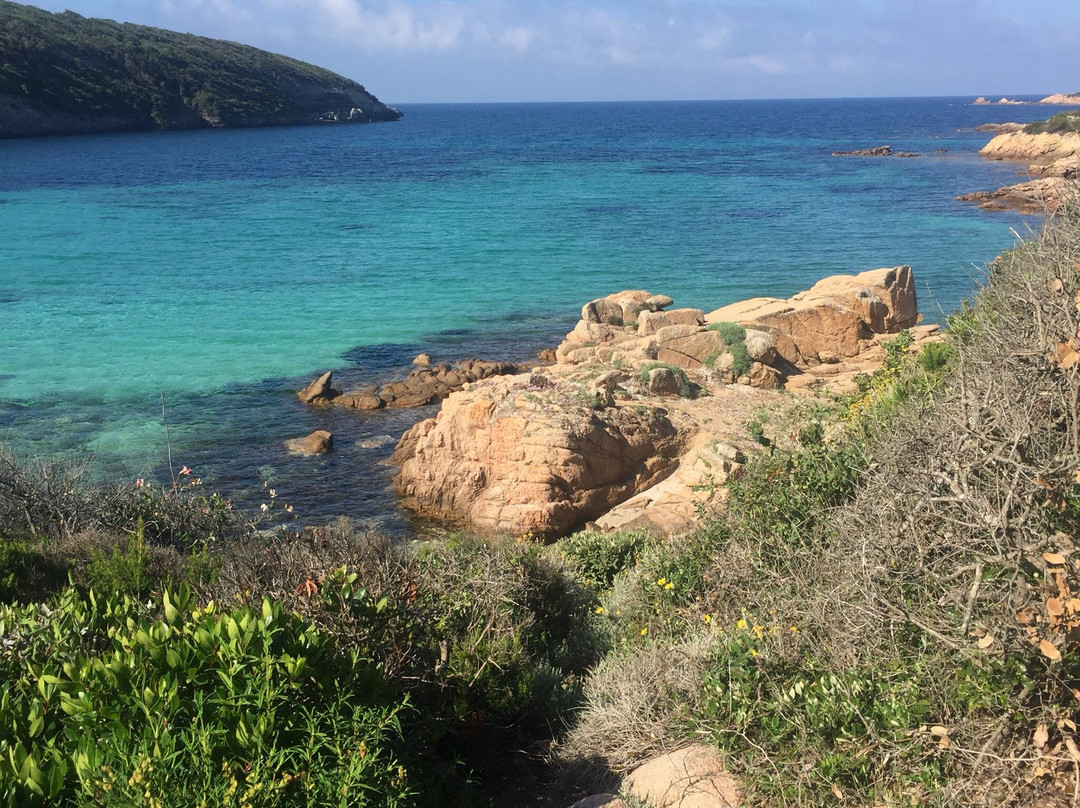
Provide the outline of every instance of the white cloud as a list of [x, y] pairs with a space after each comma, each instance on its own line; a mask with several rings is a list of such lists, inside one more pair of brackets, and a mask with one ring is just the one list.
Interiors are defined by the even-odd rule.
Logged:
[[517, 26], [505, 29], [498, 34], [496, 41], [499, 46], [512, 49], [520, 52], [524, 52], [528, 50], [538, 38], [538, 33], [534, 28], [527, 26]]

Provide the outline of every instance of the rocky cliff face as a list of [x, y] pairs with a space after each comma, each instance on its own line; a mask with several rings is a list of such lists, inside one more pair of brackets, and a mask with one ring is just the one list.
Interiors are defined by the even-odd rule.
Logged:
[[1049, 133], [1031, 134], [1024, 131], [1015, 131], [1001, 134], [995, 137], [978, 152], [981, 156], [995, 160], [1015, 160], [1022, 161], [1041, 167], [1050, 166], [1060, 161], [1070, 159], [1075, 160], [1080, 153], [1080, 133]]
[[401, 112], [383, 104], [356, 82], [315, 66], [239, 44], [106, 20], [85, 18], [71, 12], [59, 14], [0, 0], [0, 137], [129, 131], [355, 122], [393, 121], [401, 117]]

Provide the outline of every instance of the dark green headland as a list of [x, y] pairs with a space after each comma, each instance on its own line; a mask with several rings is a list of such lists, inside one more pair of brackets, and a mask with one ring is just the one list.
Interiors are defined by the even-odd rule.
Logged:
[[55, 14], [34, 7], [0, 0], [0, 137], [183, 129], [252, 127], [340, 122], [395, 121], [403, 113], [380, 102], [358, 83], [327, 70], [249, 46], [150, 27], [85, 17], [69, 11]]

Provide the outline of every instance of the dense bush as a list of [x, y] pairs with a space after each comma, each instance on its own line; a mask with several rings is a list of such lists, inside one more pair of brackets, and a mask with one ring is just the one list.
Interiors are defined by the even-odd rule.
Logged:
[[401, 700], [389, 694], [373, 661], [355, 650], [341, 654], [332, 637], [272, 601], [226, 610], [212, 604], [196, 607], [187, 589], [164, 593], [158, 605], [67, 589], [53, 606], [0, 607], [0, 629], [5, 640], [0, 661], [7, 689], [0, 702], [0, 792], [9, 804], [132, 806], [249, 805], [411, 805], [409, 777], [399, 758]]
[[1080, 110], [1071, 110], [1058, 113], [1045, 120], [1032, 123], [1024, 127], [1024, 132], [1031, 134], [1055, 133], [1062, 134], [1080, 132]]

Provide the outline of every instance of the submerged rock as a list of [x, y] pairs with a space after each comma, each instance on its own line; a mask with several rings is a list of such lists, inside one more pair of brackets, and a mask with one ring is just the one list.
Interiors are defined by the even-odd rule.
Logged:
[[302, 455], [316, 455], [325, 453], [333, 449], [333, 438], [332, 433], [326, 430], [317, 430], [306, 437], [288, 440], [285, 445], [289, 452]]

